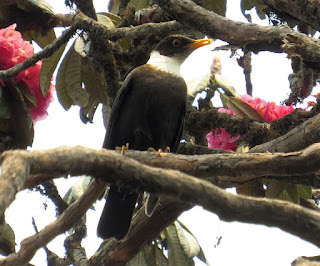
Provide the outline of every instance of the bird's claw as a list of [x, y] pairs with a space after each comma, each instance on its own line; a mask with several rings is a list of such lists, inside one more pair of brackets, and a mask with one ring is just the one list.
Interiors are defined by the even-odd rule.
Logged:
[[161, 153], [170, 153], [170, 147], [167, 146], [165, 150], [163, 151], [162, 149], [158, 149], [158, 151], [157, 151], [153, 148], [151, 147], [147, 150], [153, 152], [157, 152], [157, 156], [160, 156]]
[[114, 149], [117, 150], [121, 151], [121, 155], [124, 155], [126, 150], [129, 150], [129, 143], [126, 143], [126, 145], [121, 145], [123, 146], [119, 147], [118, 146]]

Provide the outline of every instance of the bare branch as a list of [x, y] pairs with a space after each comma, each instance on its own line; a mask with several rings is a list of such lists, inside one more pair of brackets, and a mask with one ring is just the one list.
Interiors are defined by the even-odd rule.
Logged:
[[72, 225], [80, 219], [98, 198], [105, 188], [105, 186], [99, 184], [94, 180], [88, 187], [84, 194], [81, 197], [81, 198], [71, 205], [68, 208], [56, 221], [51, 223], [38, 233], [22, 241], [20, 250], [16, 254], [12, 254], [5, 258], [0, 260], [0, 265], [24, 265], [31, 260], [34, 255], [39, 248], [44, 246], [48, 243], [58, 235], [63, 233], [72, 227]]
[[310, 0], [298, 0], [294, 1], [286, 0], [264, 0], [264, 2], [273, 9], [283, 14], [287, 14], [287, 16], [293, 17], [300, 21], [304, 22], [312, 26], [314, 29], [319, 30], [320, 28], [320, 12], [318, 3], [314, 1]]
[[320, 114], [319, 114], [304, 122], [304, 123], [293, 129], [286, 134], [278, 138], [266, 143], [254, 147], [249, 151], [253, 153], [258, 152], [266, 152], [264, 151], [273, 152], [277, 152], [279, 151], [284, 152], [288, 152], [300, 150], [305, 148], [312, 144], [320, 141]]
[[[196, 29], [214, 38], [217, 38], [225, 41], [232, 45], [244, 47], [249, 51], [257, 52], [265, 50], [276, 52], [286, 52], [290, 55], [295, 54], [300, 54], [306, 61], [320, 62], [320, 43], [318, 40], [296, 31], [286, 26], [272, 26], [266, 27], [251, 23], [251, 24], [234, 21], [218, 15], [203, 8], [188, 0], [156, 0], [155, 2], [166, 12], [183, 24]], [[285, 40], [287, 44], [283, 45]]]
[[[1, 180], [9, 180], [17, 176], [16, 170], [25, 175], [19, 179], [24, 180], [29, 173], [26, 169], [30, 169], [30, 174], [51, 173], [64, 175], [69, 173], [74, 175], [85, 174], [102, 178], [107, 181], [139, 191], [146, 191], [173, 198], [177, 198], [184, 202], [202, 205], [207, 209], [219, 215], [221, 219], [229, 221], [235, 220], [276, 226], [288, 232], [295, 234], [308, 241], [320, 246], [320, 229], [319, 225], [320, 215], [316, 212], [310, 211], [291, 203], [275, 200], [261, 199], [232, 195], [218, 188], [206, 181], [198, 179], [174, 170], [157, 169], [150, 167], [118, 154], [114, 151], [102, 150], [97, 151], [80, 147], [71, 148], [63, 147], [51, 150], [29, 152], [25, 151], [8, 151], [3, 154], [3, 170]], [[188, 172], [200, 176], [208, 176], [207, 172], [217, 175], [231, 176], [247, 176], [273, 174], [282, 175], [300, 174], [303, 168], [304, 173], [317, 171], [320, 167], [320, 144], [314, 144], [303, 151], [287, 154], [224, 154], [196, 156], [188, 156], [165, 154], [151, 156], [150, 164], [167, 168], [171, 167], [175, 155], [177, 160], [173, 163], [176, 169], [184, 168]], [[39, 241], [36, 246], [44, 245], [76, 221], [75, 218], [68, 221], [68, 226], [59, 223], [66, 215], [70, 216], [70, 212], [64, 212], [55, 225], [44, 229], [44, 237], [38, 236], [39, 240], [25, 241], [20, 254], [27, 250], [27, 254], [33, 254], [33, 244], [25, 245], [34, 241]], [[90, 204], [86, 202], [88, 209], [104, 188], [95, 189], [95, 199], [92, 198]], [[10, 168], [12, 172], [8, 172], [8, 162], [13, 158], [20, 163]], [[13, 185], [3, 183], [0, 193], [2, 197], [2, 191]], [[23, 187], [15, 185], [11, 191], [16, 192]], [[70, 209], [76, 212], [74, 205]]]

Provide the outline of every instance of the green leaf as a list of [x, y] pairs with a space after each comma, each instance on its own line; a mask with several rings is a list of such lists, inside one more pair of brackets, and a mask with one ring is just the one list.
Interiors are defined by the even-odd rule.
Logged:
[[266, 185], [267, 183], [266, 197], [271, 198], [275, 198], [292, 202], [299, 204], [300, 202], [300, 198], [310, 199], [311, 197], [311, 186], [307, 186], [298, 184], [293, 184], [276, 180], [267, 180]]
[[149, 6], [149, 0], [130, 0], [130, 1], [127, 6], [128, 7], [133, 7], [136, 12], [141, 9], [145, 8]]
[[44, 97], [45, 97], [50, 87], [51, 81], [52, 76], [63, 53], [67, 44], [65, 44], [62, 46], [51, 56], [42, 60], [42, 64], [40, 72], [40, 85], [41, 91]]
[[59, 69], [56, 80], [56, 87], [58, 95], [58, 98], [63, 107], [67, 110], [74, 104], [81, 106], [85, 106], [89, 100], [89, 96], [87, 92], [82, 88], [81, 69], [81, 57], [74, 49], [74, 43], [63, 60]]
[[238, 98], [231, 96], [224, 95], [224, 100], [230, 108], [231, 109], [235, 112], [237, 116], [241, 117], [245, 117], [253, 119], [259, 122], [265, 122], [265, 121], [258, 111], [257, 111], [249, 105], [249, 104]]
[[55, 31], [52, 29], [49, 31], [44, 35], [43, 36], [41, 32], [35, 30], [23, 31], [22, 34], [23, 38], [31, 42], [34, 41], [42, 48], [52, 43], [56, 38]]
[[195, 236], [192, 233], [181, 221], [177, 220], [176, 222], [186, 231], [190, 234], [191, 234], [193, 238], [197, 241], [198, 244], [200, 249], [198, 253], [198, 254], [194, 255], [196, 256], [202, 261], [207, 264], [208, 264], [207, 260], [203, 251]]
[[91, 181], [91, 177], [89, 176], [82, 176], [81, 180], [73, 185], [67, 192], [63, 199], [66, 203], [71, 204], [77, 200], [81, 197]]
[[[8, 119], [11, 118], [10, 106], [9, 105], [5, 98], [4, 91], [3, 93], [4, 88], [0, 85], [0, 120], [4, 119]], [[1, 127], [0, 129], [1, 131]]]
[[23, 10], [29, 11], [35, 8], [39, 8], [48, 13], [52, 13], [53, 14], [52, 8], [50, 4], [43, 0], [27, 0], [18, 2], [18, 7], [22, 9]]
[[177, 233], [179, 240], [184, 252], [184, 255], [189, 259], [193, 259], [193, 257], [197, 256], [200, 251], [200, 246], [196, 238], [190, 233], [187, 230], [183, 229], [179, 222], [175, 222], [174, 224], [176, 228]]
[[145, 245], [139, 252], [139, 253], [134, 256], [126, 265], [129, 266], [133, 266], [137, 265], [141, 266], [158, 265], [164, 266], [168, 265], [168, 260], [164, 255], [162, 250], [156, 245], [152, 243]]
[[[115, 28], [115, 24], [114, 23], [110, 17], [106, 15], [108, 13], [99, 13], [98, 15], [97, 13], [98, 22], [99, 22], [108, 27], [109, 28]], [[113, 16], [115, 16], [114, 14]]]
[[172, 224], [165, 229], [165, 235], [167, 243], [168, 255], [169, 264], [170, 266], [179, 265], [194, 265], [194, 263], [193, 259], [189, 259], [185, 257], [184, 251], [181, 245], [175, 225]]
[[35, 95], [30, 92], [30, 88], [27, 85], [27, 84], [21, 81], [17, 85], [20, 91], [24, 98], [25, 103], [28, 108], [33, 108], [37, 106], [37, 101]]
[[1, 118], [1, 125], [6, 125], [5, 128], [1, 127], [1, 131], [6, 130], [5, 132], [13, 135], [17, 148], [26, 149], [27, 147], [32, 145], [34, 136], [33, 125], [31, 115], [29, 110], [25, 102], [22, 94], [16, 84], [12, 81], [6, 81], [5, 85], [2, 89], [2, 97], [4, 97], [5, 105], [9, 106], [10, 112], [10, 118], [6, 120]]
[[251, 17], [251, 15], [250, 14], [246, 14], [246, 11], [248, 11], [252, 9], [257, 4], [259, 0], [241, 0], [241, 10], [242, 14], [246, 17], [249, 22], [252, 22]]
[[7, 256], [10, 254], [15, 252], [15, 236], [14, 232], [10, 226], [9, 226], [4, 220], [0, 222], [0, 254]]
[[202, 0], [200, 5], [206, 9], [214, 12], [222, 16], [225, 16], [226, 14], [226, 0]]
[[[100, 12], [102, 13], [98, 13], [98, 15], [106, 16], [111, 20], [114, 25], [114, 26], [118, 26], [118, 23], [119, 25], [122, 21], [121, 17], [118, 16], [112, 13]], [[98, 18], [99, 20], [99, 17]]]

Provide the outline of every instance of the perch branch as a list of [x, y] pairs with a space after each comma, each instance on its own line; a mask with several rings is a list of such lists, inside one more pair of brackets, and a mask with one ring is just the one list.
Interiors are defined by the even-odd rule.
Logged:
[[[97, 151], [80, 147], [72, 148], [64, 147], [45, 151], [9, 151], [2, 154], [3, 165], [1, 181], [14, 180], [26, 180], [27, 175], [51, 172], [62, 175], [71, 174], [75, 175], [84, 174], [102, 178], [108, 182], [139, 191], [147, 191], [172, 198], [176, 197], [182, 201], [201, 205], [207, 209], [219, 215], [221, 219], [229, 221], [234, 220], [276, 226], [320, 246], [320, 214], [307, 210], [291, 203], [267, 199], [258, 199], [230, 194], [218, 188], [207, 181], [190, 176], [178, 171], [161, 169], [150, 167], [112, 151], [104, 150]], [[267, 173], [290, 175], [295, 173], [294, 169], [303, 166], [304, 172], [312, 172], [319, 169], [320, 151], [320, 144], [315, 144], [302, 151], [288, 154], [232, 154], [222, 155], [220, 163], [226, 168], [223, 174], [232, 176], [241, 175], [245, 169], [249, 169], [246, 175], [259, 174], [265, 175]], [[57, 220], [57, 224], [50, 226], [43, 230], [44, 237], [39, 237], [40, 232], [37, 236], [38, 240], [25, 240], [18, 257], [22, 254], [29, 254], [28, 258], [32, 257], [33, 251], [29, 250], [29, 246], [42, 246], [75, 222], [85, 211], [80, 214], [76, 207], [72, 204], [72, 218], [77, 211], [77, 217], [66, 226], [58, 223], [71, 214], [67, 211]], [[185, 163], [193, 167], [188, 171], [204, 176], [214, 168], [210, 165], [214, 160], [209, 159], [216, 155], [205, 155], [201, 156], [190, 156], [191, 161]], [[99, 192], [96, 187], [92, 194], [97, 195], [86, 202], [86, 208], [90, 207], [103, 189], [102, 185]], [[158, 156], [149, 159], [157, 166], [157, 157], [171, 160], [176, 155], [164, 154]], [[188, 158], [184, 156], [177, 155], [180, 159], [174, 164], [181, 167]], [[3, 183], [0, 190], [7, 190], [12, 184]], [[20, 182], [11, 191], [16, 192], [23, 187]], [[242, 170], [241, 158], [248, 162], [246, 167]], [[12, 167], [7, 162], [13, 160], [19, 164]], [[34, 241], [41, 241], [33, 245], [25, 245]], [[221, 171], [221, 166], [216, 166], [215, 171]], [[197, 163], [202, 156], [204, 163]], [[284, 170], [278, 167], [284, 162]], [[231, 168], [239, 169], [235, 172]], [[238, 157], [238, 161], [232, 160]], [[13, 200], [15, 194], [10, 198]]]

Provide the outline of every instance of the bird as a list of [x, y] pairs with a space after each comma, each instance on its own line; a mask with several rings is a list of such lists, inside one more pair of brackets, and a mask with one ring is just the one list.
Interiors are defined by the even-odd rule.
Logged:
[[[210, 44], [213, 40], [207, 39], [196, 40], [180, 35], [170, 35], [161, 40], [152, 51], [148, 62], [132, 70], [125, 79], [115, 98], [110, 115], [103, 147], [107, 149], [114, 149], [129, 144], [130, 149], [143, 151], [152, 148], [165, 150], [168, 146], [171, 152], [176, 152], [181, 139], [186, 109], [187, 86], [180, 72], [180, 66], [195, 49]], [[122, 188], [115, 185], [111, 185], [108, 192], [105, 205], [98, 224], [97, 235], [104, 239], [113, 237], [119, 240], [123, 239], [128, 233], [139, 193], [126, 188]]]

